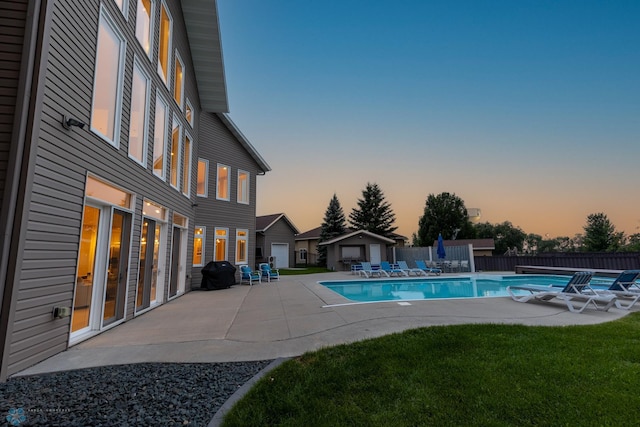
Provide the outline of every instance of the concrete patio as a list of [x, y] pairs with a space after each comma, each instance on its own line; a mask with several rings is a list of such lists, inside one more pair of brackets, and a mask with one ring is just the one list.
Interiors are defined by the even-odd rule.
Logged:
[[361, 340], [423, 326], [475, 323], [499, 323], [552, 326], [563, 325], [593, 324], [617, 319], [628, 313], [614, 308], [605, 313], [588, 309], [580, 315], [569, 312], [564, 304], [517, 303], [506, 297], [457, 300], [439, 300], [411, 301], [407, 306], [394, 302], [354, 304], [317, 283], [323, 280], [347, 280], [358, 278], [344, 272], [308, 275], [284, 276], [278, 281], [251, 286], [237, 285], [229, 289], [213, 291], [194, 291], [75, 346], [17, 374], [26, 375], [106, 365], [148, 362], [219, 362], [264, 360], [295, 356], [324, 347]]

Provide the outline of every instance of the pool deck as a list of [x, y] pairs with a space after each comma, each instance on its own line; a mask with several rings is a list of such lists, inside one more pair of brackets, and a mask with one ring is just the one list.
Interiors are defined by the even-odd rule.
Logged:
[[213, 291], [194, 291], [102, 333], [17, 374], [27, 375], [107, 365], [149, 362], [167, 362], [192, 363], [264, 360], [295, 356], [324, 347], [357, 341], [424, 326], [482, 323], [517, 324], [550, 326], [595, 324], [617, 319], [629, 313], [615, 308], [603, 313], [588, 308], [581, 314], [570, 313], [564, 304], [518, 303], [507, 297], [490, 298], [411, 301], [407, 305], [391, 302], [344, 305], [349, 301], [320, 285], [317, 281], [358, 279], [347, 271], [308, 275], [284, 276], [278, 281], [251, 286], [238, 284], [229, 289]]

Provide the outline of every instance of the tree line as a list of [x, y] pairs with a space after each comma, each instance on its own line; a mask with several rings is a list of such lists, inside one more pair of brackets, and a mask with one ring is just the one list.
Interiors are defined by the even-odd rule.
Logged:
[[[440, 233], [446, 239], [462, 239], [493, 238], [495, 245], [494, 255], [513, 254], [536, 254], [548, 252], [640, 252], [640, 233], [628, 235], [616, 229], [605, 213], [595, 213], [588, 215], [583, 229], [585, 233], [579, 233], [572, 237], [567, 236], [551, 238], [532, 233], [527, 234], [519, 227], [508, 221], [494, 224], [487, 222], [473, 224], [470, 220], [463, 200], [454, 193], [443, 192], [439, 194], [428, 194], [423, 213], [418, 222], [418, 231], [412, 235], [412, 246], [431, 246]], [[383, 236], [391, 238], [398, 227], [394, 227], [395, 215], [380, 187], [374, 183], [367, 183], [355, 207], [349, 215], [348, 222], [335, 192], [325, 212], [320, 234], [320, 242], [327, 241], [343, 234], [348, 230], [348, 226], [357, 230], [365, 230]], [[318, 250], [320, 265], [326, 264], [326, 247], [320, 246]]]

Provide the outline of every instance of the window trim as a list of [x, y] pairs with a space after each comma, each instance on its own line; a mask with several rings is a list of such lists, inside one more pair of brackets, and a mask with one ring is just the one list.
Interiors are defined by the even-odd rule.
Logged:
[[[185, 97], [185, 107], [184, 111], [185, 113], [185, 117], [191, 128], [194, 128], [194, 116], [195, 116], [194, 112], [193, 107], [189, 99]], [[191, 118], [187, 117], [187, 112], [190, 111], [191, 113]]]
[[[208, 187], [209, 165], [209, 160], [207, 159], [202, 158], [198, 158], [198, 176], [197, 189], [196, 193], [197, 197], [201, 197], [205, 198], [208, 197]], [[205, 165], [204, 178], [204, 193], [199, 193], [198, 191], [199, 179], [199, 174], [200, 170], [199, 169], [201, 162]]]
[[173, 166], [172, 162], [173, 162], [171, 154], [170, 153], [169, 159], [170, 163], [169, 168], [169, 183], [171, 187], [179, 191], [180, 191], [181, 168], [182, 162], [182, 143], [183, 127], [180, 121], [178, 116], [174, 114], [172, 123], [171, 132], [171, 143], [169, 147], [169, 152], [172, 153], [173, 147], [173, 134], [174, 124], [177, 124], [178, 130], [178, 138], [177, 151], [178, 149], [176, 164], [176, 181], [175, 186], [172, 180], [172, 174]]
[[[224, 201], [230, 201], [230, 177], [231, 167], [227, 165], [221, 163], [217, 163], [216, 178], [216, 199]], [[227, 197], [225, 198], [221, 197], [220, 194], [219, 172], [221, 167], [224, 168], [226, 167], [228, 171], [227, 174], [227, 183], [226, 187]]]
[[[250, 203], [250, 172], [244, 170], [238, 169], [237, 174], [237, 203], [249, 205]], [[240, 195], [241, 195], [240, 186], [241, 182], [240, 179], [240, 175], [242, 174], [246, 174], [246, 183], [247, 181], [246, 190], [246, 200], [241, 200]]]
[[[130, 102], [129, 117], [129, 133], [128, 138], [129, 142], [128, 149], [128, 154], [129, 158], [146, 168], [148, 149], [148, 136], [149, 124], [151, 79], [150, 77], [140, 62], [137, 55], [135, 55], [132, 69]], [[142, 159], [138, 159], [131, 154], [131, 133], [133, 121], [132, 119], [133, 95], [133, 81], [137, 67], [145, 82], [145, 95], [143, 117], [142, 139], [141, 143], [142, 147], [142, 151], [141, 155]]]
[[122, 0], [122, 7], [120, 6], [116, 0], [114, 0], [114, 4], [115, 3], [117, 8], [120, 10], [123, 15], [125, 20], [128, 21], [128, 18], [129, 0]]
[[[171, 65], [172, 59], [171, 55], [173, 47], [172, 39], [173, 33], [173, 19], [168, 6], [165, 0], [161, 0], [160, 7], [160, 16], [158, 24], [159, 30], [157, 68], [157, 72], [167, 88], [169, 90], [172, 75], [171, 70], [172, 69]], [[165, 79], [160, 60], [160, 50], [162, 25], [162, 10], [165, 9], [169, 22], [169, 29], [167, 49], [167, 75]]]
[[[249, 250], [248, 251], [249, 245], [249, 229], [236, 229], [236, 233], [235, 262], [236, 265], [244, 265], [248, 264], [249, 260], [248, 256]], [[245, 259], [244, 261], [241, 261], [239, 257], [238, 245], [241, 240], [245, 240], [245, 253], [243, 254]], [[241, 238], [238, 234], [242, 232], [246, 232], [246, 238]]]
[[225, 230], [226, 232], [225, 236], [226, 237], [222, 238], [225, 242], [225, 250], [224, 259], [220, 261], [227, 261], [228, 259], [229, 245], [229, 228], [225, 227], [215, 227], [214, 232], [214, 247], [212, 260], [216, 260], [215, 258], [217, 253], [216, 246], [216, 241], [218, 238], [217, 231], [220, 230]]
[[[150, 8], [151, 8], [149, 16], [149, 32], [147, 35], [149, 39], [149, 51], [147, 52], [144, 47], [141, 40], [138, 37], [137, 31], [138, 19], [138, 5], [142, 0], [136, 0], [136, 12], [135, 33], [135, 37], [138, 41], [142, 49], [150, 60], [152, 59], [154, 50], [154, 38], [155, 32], [154, 27], [155, 19], [155, 12], [156, 0], [150, 0]], [[125, 0], [123, 1], [129, 1]]]
[[[184, 112], [185, 96], [185, 89], [186, 69], [183, 61], [177, 49], [176, 48], [175, 52], [173, 84], [173, 97], [180, 110]], [[177, 74], [177, 63], [180, 63], [182, 74], [180, 85], [180, 100], [175, 99], [176, 93], [176, 86], [177, 82], [176, 78]]]
[[125, 66], [127, 41], [113, 18], [102, 3], [100, 8], [98, 28], [98, 35], [102, 23], [109, 26], [120, 42], [120, 46], [118, 62], [117, 81], [114, 120], [113, 141], [94, 126], [94, 118], [96, 95], [98, 64], [98, 50], [99, 36], [96, 36], [96, 50], [93, 80], [93, 87], [91, 105], [90, 130], [96, 135], [117, 149], [120, 147], [120, 136], [122, 123], [123, 97], [123, 92], [124, 70]]
[[[182, 184], [181, 189], [184, 196], [190, 197], [191, 185], [192, 162], [193, 148], [193, 139], [187, 130], [185, 128], [184, 134], [182, 140], [182, 162], [181, 169]], [[187, 151], [186, 142], [188, 138], [189, 142], [189, 148], [188, 146], [189, 153], [189, 157], [190, 158], [186, 159]]]
[[[170, 115], [170, 109], [169, 105], [156, 87], [156, 101], [154, 115], [154, 130], [153, 139], [152, 162], [152, 170], [154, 175], [164, 181], [166, 180], [166, 174], [167, 164], [166, 166], [168, 144], [167, 144], [169, 132], [167, 132]], [[156, 132], [158, 128], [158, 124], [156, 120], [157, 116], [158, 105], [160, 102], [165, 106], [164, 123], [164, 137], [162, 143], [163, 144], [162, 149], [163, 162], [161, 175], [157, 175], [155, 167], [155, 148]]]
[[[193, 240], [194, 244], [192, 260], [192, 267], [203, 267], [205, 264], [206, 256], [205, 252], [206, 242], [206, 226], [200, 226], [196, 225], [194, 228], [194, 236]], [[202, 239], [201, 248], [202, 248], [201, 253], [201, 262], [198, 264], [195, 263], [195, 243], [197, 239]], [[202, 234], [197, 234], [196, 231], [198, 229], [202, 229]]]

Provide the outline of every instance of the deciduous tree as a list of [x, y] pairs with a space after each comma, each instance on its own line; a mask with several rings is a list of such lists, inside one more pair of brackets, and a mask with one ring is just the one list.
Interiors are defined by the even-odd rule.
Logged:
[[471, 223], [469, 220], [466, 208], [462, 199], [454, 194], [443, 192], [438, 195], [430, 194], [426, 199], [423, 215], [419, 220], [417, 237], [413, 241], [420, 246], [431, 246], [441, 232], [444, 239], [466, 239], [475, 237], [475, 232]]

